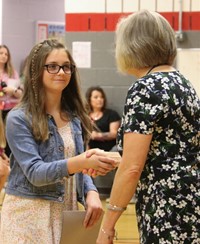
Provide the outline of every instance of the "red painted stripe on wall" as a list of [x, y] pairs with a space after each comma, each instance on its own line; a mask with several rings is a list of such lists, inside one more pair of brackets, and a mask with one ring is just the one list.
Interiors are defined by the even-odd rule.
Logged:
[[[119, 18], [127, 15], [130, 13], [72, 13], [66, 13], [65, 16], [65, 27], [66, 31], [73, 31], [77, 32], [86, 31], [84, 32], [91, 31], [115, 31], [115, 28]], [[183, 12], [182, 23], [182, 30], [185, 31], [191, 30], [192, 31], [196, 31], [200, 30], [200, 12]], [[178, 29], [179, 12], [162, 12], [161, 14], [167, 19], [175, 31], [179, 30]]]

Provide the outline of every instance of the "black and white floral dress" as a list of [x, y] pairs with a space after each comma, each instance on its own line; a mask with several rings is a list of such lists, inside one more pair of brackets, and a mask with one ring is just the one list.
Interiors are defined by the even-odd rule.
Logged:
[[183, 77], [177, 70], [172, 72], [159, 72], [147, 75], [139, 79], [129, 88], [124, 109], [121, 127], [119, 130], [117, 141], [119, 150], [123, 151], [123, 134], [127, 132], [134, 132], [144, 134], [153, 134], [152, 140], [146, 163], [137, 187], [136, 196], [137, 200], [136, 207], [139, 231], [140, 233], [140, 243], [145, 244], [200, 244], [200, 101], [190, 82]]

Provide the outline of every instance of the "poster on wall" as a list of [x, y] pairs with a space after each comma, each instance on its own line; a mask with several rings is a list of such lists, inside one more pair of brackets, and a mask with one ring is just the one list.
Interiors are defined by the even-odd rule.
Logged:
[[52, 22], [38, 21], [36, 24], [36, 43], [44, 41], [46, 39], [57, 39], [63, 43], [64, 43], [65, 33], [65, 24], [62, 22]]
[[82, 68], [91, 68], [91, 42], [73, 42], [72, 45], [72, 54], [77, 66], [77, 67]]

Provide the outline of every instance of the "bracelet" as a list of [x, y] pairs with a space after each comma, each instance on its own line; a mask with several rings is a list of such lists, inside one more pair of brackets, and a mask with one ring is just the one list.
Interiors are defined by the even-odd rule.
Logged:
[[115, 237], [117, 240], [117, 235], [115, 233], [115, 229], [114, 231], [114, 235], [112, 235], [108, 234], [102, 227], [101, 231], [106, 235], [108, 240], [113, 240]]
[[119, 207], [115, 205], [108, 204], [107, 209], [113, 211], [121, 211], [122, 212], [126, 210], [128, 208], [126, 207]]

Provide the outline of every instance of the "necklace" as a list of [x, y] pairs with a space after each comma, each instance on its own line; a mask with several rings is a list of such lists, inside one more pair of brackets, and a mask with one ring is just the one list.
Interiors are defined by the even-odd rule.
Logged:
[[91, 115], [91, 119], [94, 121], [98, 120], [101, 116], [102, 112], [98, 112], [96, 113], [92, 113]]
[[155, 65], [151, 67], [146, 74], [147, 75], [156, 67], [160, 65]]
[[159, 65], [155, 65], [151, 67], [148, 71], [145, 76], [149, 74], [153, 69], [159, 66], [162, 66], [164, 64], [157, 64]]

